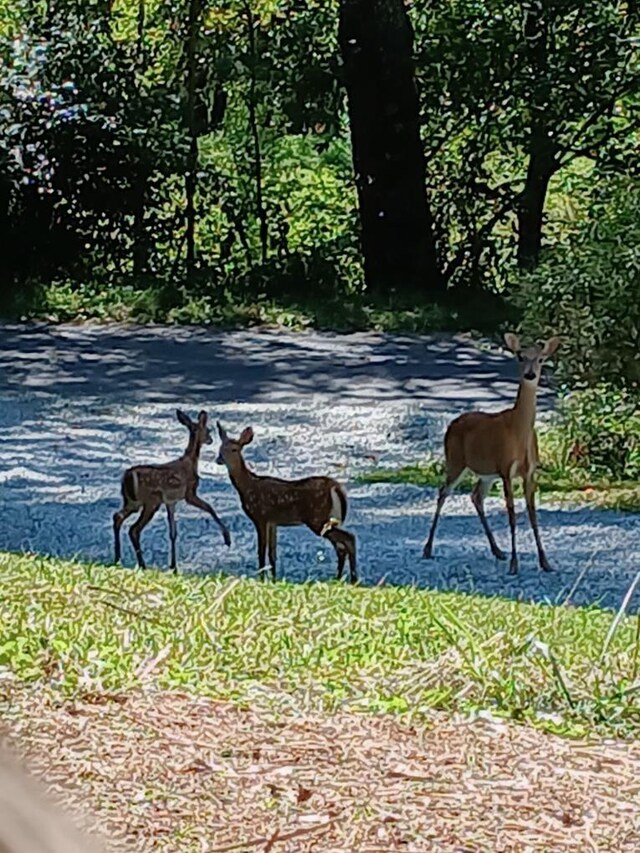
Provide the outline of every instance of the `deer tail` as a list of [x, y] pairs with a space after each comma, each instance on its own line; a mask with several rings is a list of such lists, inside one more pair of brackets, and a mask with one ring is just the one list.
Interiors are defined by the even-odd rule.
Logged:
[[330, 530], [335, 527], [339, 527], [346, 517], [347, 509], [347, 501], [343, 488], [337, 485], [332, 487], [330, 491], [331, 505], [331, 514], [329, 520], [323, 527], [320, 535], [323, 536]]
[[126, 503], [137, 503], [138, 479], [136, 472], [130, 469], [124, 472], [122, 480], [122, 494], [123, 498]]

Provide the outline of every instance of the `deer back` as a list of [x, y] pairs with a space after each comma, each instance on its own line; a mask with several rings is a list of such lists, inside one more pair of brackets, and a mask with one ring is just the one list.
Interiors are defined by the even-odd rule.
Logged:
[[346, 515], [346, 498], [342, 486], [330, 477], [312, 477], [296, 480], [285, 480], [269, 477], [254, 477], [243, 489], [239, 489], [243, 508], [248, 516], [256, 521], [285, 526], [292, 526], [302, 524], [321, 529], [331, 517], [337, 518], [341, 523]]
[[498, 413], [486, 413], [476, 412], [463, 414], [450, 424], [445, 439], [445, 452], [449, 463], [461, 468], [467, 468], [476, 474], [483, 476], [498, 475], [508, 475], [514, 464], [524, 465], [531, 445], [532, 430], [523, 433], [514, 422], [514, 413], [512, 408]]
[[151, 499], [159, 499], [164, 503], [174, 503], [184, 499], [187, 493], [197, 488], [199, 478], [196, 470], [190, 459], [183, 457], [175, 461], [163, 464], [134, 466], [125, 473], [125, 477], [128, 481], [130, 495], [139, 503], [145, 503]]

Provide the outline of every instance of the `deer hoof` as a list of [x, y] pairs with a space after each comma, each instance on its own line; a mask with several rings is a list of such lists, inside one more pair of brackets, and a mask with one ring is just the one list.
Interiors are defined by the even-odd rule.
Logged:
[[512, 576], [514, 576], [518, 574], [518, 563], [517, 559], [513, 558], [512, 558], [508, 574]]
[[433, 555], [431, 546], [425, 545], [422, 555], [423, 559], [433, 559]]
[[545, 557], [544, 559], [540, 560], [540, 566], [541, 570], [547, 573], [551, 573], [554, 571], [552, 567], [546, 559]]
[[493, 552], [493, 556], [498, 560], [502, 561], [506, 561], [507, 557], [507, 555], [505, 552], [498, 548], [496, 548]]
[[231, 538], [230, 533], [228, 529], [223, 530], [223, 536], [225, 545], [228, 547], [231, 545]]

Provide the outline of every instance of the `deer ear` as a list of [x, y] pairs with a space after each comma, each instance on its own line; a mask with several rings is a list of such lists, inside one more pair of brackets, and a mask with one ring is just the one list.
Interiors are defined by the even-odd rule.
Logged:
[[205, 426], [207, 422], [208, 418], [208, 414], [205, 410], [201, 410], [198, 415], [198, 422], [200, 426]]
[[542, 350], [542, 356], [547, 358], [554, 354], [560, 345], [561, 341], [559, 337], [555, 336], [548, 339], [544, 344]]
[[183, 425], [188, 428], [192, 427], [191, 426], [191, 421], [189, 417], [181, 410], [177, 408], [176, 413], [177, 420]]
[[220, 421], [216, 421], [216, 424], [218, 431], [219, 436], [222, 441], [226, 441], [228, 437], [226, 431], [223, 427]]
[[504, 341], [506, 346], [512, 353], [517, 354], [520, 350], [520, 342], [519, 337], [515, 334], [511, 332], [504, 333]]
[[241, 446], [244, 446], [248, 444], [253, 440], [254, 434], [252, 427], [249, 426], [243, 430], [238, 440]]

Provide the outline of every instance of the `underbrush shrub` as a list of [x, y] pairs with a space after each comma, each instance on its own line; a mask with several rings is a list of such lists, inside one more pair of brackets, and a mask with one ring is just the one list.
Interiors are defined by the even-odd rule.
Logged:
[[544, 338], [553, 333], [562, 337], [562, 346], [557, 355], [557, 376], [575, 385], [594, 386], [600, 383], [637, 390], [640, 385], [640, 186], [630, 179], [619, 178], [605, 181], [595, 196], [588, 219], [576, 227], [566, 240], [555, 245], [534, 272], [523, 276], [516, 286], [514, 297], [522, 312], [522, 330], [525, 337]]
[[623, 389], [617, 389], [602, 383], [590, 388], [581, 390], [567, 395], [561, 401], [556, 433], [562, 445], [561, 457], [564, 466], [584, 469], [591, 476], [618, 480], [640, 480], [640, 403], [637, 393]]

